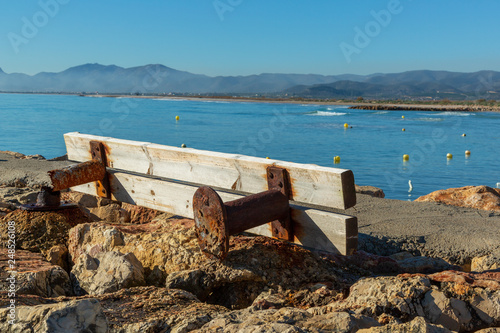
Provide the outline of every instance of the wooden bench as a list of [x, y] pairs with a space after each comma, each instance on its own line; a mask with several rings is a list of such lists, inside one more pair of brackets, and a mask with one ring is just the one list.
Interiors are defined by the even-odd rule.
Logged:
[[[106, 169], [110, 185], [110, 194], [112, 199], [186, 217], [193, 218], [193, 196], [200, 186], [211, 186], [224, 202], [238, 199], [268, 190], [267, 168], [273, 166], [286, 170], [290, 185], [290, 216], [293, 227], [293, 237], [289, 240], [308, 248], [342, 254], [350, 254], [357, 249], [358, 230], [356, 217], [335, 213], [331, 209], [346, 209], [356, 205], [356, 198], [353, 172], [349, 170], [294, 163], [289, 162], [186, 148], [181, 148], [155, 144], [82, 134], [75, 132], [64, 135], [69, 160], [76, 162], [90, 161], [93, 157], [90, 148], [91, 142], [100, 142], [105, 151]], [[74, 186], [72, 190], [95, 195], [97, 190], [95, 182]], [[272, 237], [272, 229], [265, 224], [248, 230], [247, 232]]]

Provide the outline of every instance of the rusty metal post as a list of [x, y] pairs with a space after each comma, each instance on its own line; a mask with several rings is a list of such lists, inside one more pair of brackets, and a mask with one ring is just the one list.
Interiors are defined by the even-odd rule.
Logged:
[[106, 174], [106, 169], [104, 165], [97, 161], [89, 161], [70, 166], [62, 169], [52, 170], [48, 172], [52, 185], [52, 191], [58, 191], [79, 185], [103, 179]]
[[196, 232], [201, 250], [210, 258], [215, 258], [222, 260], [226, 257], [229, 249], [229, 236], [275, 220], [280, 220], [289, 215], [290, 210], [288, 198], [279, 190], [270, 190], [225, 203], [215, 191], [209, 187], [200, 187], [195, 193], [193, 199], [193, 206]]

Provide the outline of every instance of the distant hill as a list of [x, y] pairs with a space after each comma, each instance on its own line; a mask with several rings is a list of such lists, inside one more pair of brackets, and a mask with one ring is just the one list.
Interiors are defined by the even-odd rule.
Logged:
[[176, 70], [159, 64], [128, 68], [124, 68], [112, 65], [106, 66], [98, 64], [87, 64], [74, 67], [58, 73], [47, 73], [43, 72], [32, 76], [16, 73], [10, 74], [0, 73], [0, 91], [33, 92], [75, 92], [124, 93], [167, 93], [171, 92], [180, 93], [234, 93], [238, 94], [259, 93], [272, 93], [281, 91], [299, 84], [308, 85], [333, 82], [339, 79], [335, 76], [292, 74], [265, 74], [245, 76], [221, 76], [213, 77]]
[[0, 91], [15, 92], [120, 93], [133, 94], [137, 93], [152, 94], [162, 93], [197, 94], [222, 94], [245, 95], [258, 94], [318, 98], [355, 98], [361, 96], [365, 98], [446, 98], [455, 99], [500, 98], [500, 72], [486, 71], [471, 73], [464, 73], [424, 70], [390, 74], [355, 75], [351, 74], [337, 75], [297, 74], [277, 74], [269, 73], [245, 76], [220, 76], [214, 77], [177, 70], [158, 64], [154, 64], [129, 68], [125, 68], [113, 65], [87, 64], [73, 67], [58, 73], [42, 72], [32, 76], [20, 73], [6, 73], [0, 68]]
[[471, 73], [465, 73], [438, 71], [421, 70], [390, 74], [376, 74], [368, 76], [363, 80], [344, 80], [330, 83], [305, 86], [301, 85], [286, 89], [284, 93], [292, 96], [314, 98], [355, 98], [361, 96], [365, 98], [381, 99], [412, 98], [416, 99], [437, 98], [460, 99], [500, 99], [500, 72], [490, 71], [483, 71]]

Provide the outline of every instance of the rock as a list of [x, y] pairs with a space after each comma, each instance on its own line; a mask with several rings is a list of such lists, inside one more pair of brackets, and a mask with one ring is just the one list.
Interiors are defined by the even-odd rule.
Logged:
[[346, 312], [334, 312], [323, 315], [315, 316], [302, 323], [298, 324], [301, 328], [314, 332], [357, 332], [362, 329], [379, 326], [381, 325], [374, 319], [370, 317], [358, 314]]
[[471, 264], [471, 270], [473, 271], [480, 272], [500, 269], [500, 248], [498, 248], [490, 254], [489, 255], [473, 258]]
[[476, 333], [500, 333], [500, 328], [485, 328], [487, 329], [482, 329], [475, 332]]
[[[10, 256], [7, 249], [0, 249], [0, 289], [5, 291], [10, 289], [11, 282], [14, 282], [11, 278], [15, 276], [15, 290], [17, 294], [29, 294], [47, 297], [69, 296], [73, 294], [69, 277], [67, 273], [61, 267], [53, 265], [45, 260], [41, 254], [22, 250], [17, 250], [14, 256]], [[14, 258], [13, 269], [9, 265], [13, 262], [8, 261]], [[10, 272], [13, 270], [18, 271], [13, 276]]]
[[[84, 300], [98, 301], [108, 322], [109, 332], [119, 333], [154, 332], [190, 332], [199, 328], [221, 314], [228, 312], [226, 308], [220, 306], [202, 303], [191, 293], [181, 290], [151, 287], [134, 287], [107, 294], [92, 296], [49, 298], [21, 295], [16, 300], [17, 306], [24, 305], [32, 305], [28, 309], [36, 309], [35, 305], [46, 304], [55, 305]], [[10, 301], [8, 297], [4, 297], [0, 290], [0, 307], [7, 307]], [[84, 330], [69, 330], [69, 332], [81, 332]], [[86, 332], [96, 332], [91, 329]], [[71, 313], [68, 319], [72, 320]]]
[[78, 204], [80, 208], [89, 214], [94, 222], [103, 221], [110, 223], [125, 223], [142, 224], [151, 222], [155, 218], [164, 213], [151, 209], [126, 203], [116, 202], [104, 198], [82, 193], [70, 191], [62, 195], [64, 199]]
[[165, 219], [160, 217], [151, 223], [140, 225], [127, 225], [121, 226], [98, 223], [82, 224], [70, 230], [68, 247], [70, 255], [70, 260], [74, 261], [83, 253], [87, 253], [94, 257], [98, 252], [117, 251], [124, 253], [132, 252], [144, 266], [147, 283], [159, 286], [164, 285], [167, 274], [174, 272], [196, 268], [201, 263], [208, 260], [200, 251], [194, 229], [194, 221], [186, 219]]
[[442, 271], [444, 272], [435, 273], [427, 276], [430, 280], [437, 282], [451, 282], [458, 285], [462, 286], [464, 293], [474, 287], [487, 288], [493, 291], [500, 291], [500, 271], [484, 272], [480, 273], [470, 272], [471, 273], [452, 271]]
[[500, 291], [493, 292], [487, 289], [475, 288], [474, 291], [475, 293], [472, 297], [470, 303], [473, 309], [482, 321], [489, 326], [498, 326], [500, 323]]
[[456, 265], [452, 265], [444, 260], [439, 258], [433, 258], [422, 256], [418, 256], [409, 258], [397, 261], [398, 264], [403, 272], [414, 273], [430, 273], [439, 272], [445, 270], [461, 270], [461, 267]]
[[55, 245], [46, 252], [45, 254], [47, 261], [48, 261], [54, 265], [57, 265], [61, 267], [66, 271], [69, 271], [68, 260], [68, 250], [66, 246], [64, 245]]
[[324, 307], [308, 309], [308, 311], [317, 314], [323, 314], [336, 311], [347, 311], [351, 309], [357, 309], [357, 312], [362, 313], [371, 317], [375, 318], [386, 312], [393, 313], [398, 313], [400, 317], [403, 321], [416, 316], [424, 316], [424, 311], [420, 301], [431, 288], [430, 282], [428, 278], [420, 276], [413, 276], [408, 278], [394, 277], [381, 277], [361, 279], [352, 286], [351, 285], [349, 296], [344, 300], [338, 302], [334, 302]]
[[218, 262], [213, 262], [210, 266], [202, 267], [202, 269], [175, 272], [168, 275], [166, 282], [166, 287], [186, 290], [195, 294], [200, 300], [235, 308], [242, 308], [249, 305], [249, 304], [262, 288], [263, 282], [262, 278], [248, 269], [230, 267]]
[[95, 208], [108, 205], [113, 202], [109, 199], [74, 191], [69, 191], [61, 193], [61, 199], [74, 203], [78, 204], [82, 208]]
[[372, 186], [361, 186], [355, 185], [355, 189], [356, 193], [365, 194], [372, 196], [372, 197], [385, 198], [385, 194], [382, 189]]
[[443, 292], [436, 290], [431, 290], [426, 293], [422, 303], [426, 317], [431, 323], [441, 325], [453, 331], [466, 330], [470, 328], [469, 324], [472, 320], [472, 316], [468, 310], [465, 302], [455, 298], [447, 298]]
[[261, 293], [252, 303], [251, 307], [258, 310], [271, 309], [278, 309], [289, 305], [289, 303], [285, 296], [271, 289], [268, 290]]
[[418, 198], [414, 201], [423, 202], [437, 202], [449, 205], [487, 210], [500, 211], [500, 189], [496, 189], [486, 186], [468, 186], [464, 187], [436, 191], [424, 196]]
[[308, 319], [312, 316], [305, 311], [299, 309], [286, 307], [279, 309], [269, 309], [260, 311], [256, 311], [250, 308], [225, 313], [218, 316], [200, 329], [196, 331], [201, 333], [210, 332], [225, 332], [229, 333], [246, 332], [307, 332], [299, 327], [297, 323]]
[[126, 223], [130, 221], [130, 216], [129, 212], [121, 208], [120, 204], [114, 203], [110, 203], [110, 204], [103, 206], [88, 209], [90, 217], [92, 218], [92, 221], [104, 221], [110, 223]]
[[[122, 203], [121, 208], [127, 211], [129, 215], [130, 223], [137, 224], [142, 224], [149, 223], [157, 217], [163, 214], [162, 212], [144, 207], [134, 205], [126, 203]], [[173, 215], [168, 214], [169, 217]]]
[[33, 306], [20, 306], [16, 307], [15, 322], [12, 326], [8, 321], [8, 317], [9, 309], [0, 309], [0, 331], [5, 332], [34, 332], [41, 333], [64, 332], [88, 332], [105, 333], [109, 332], [109, 327], [102, 308], [97, 300], [93, 299], [84, 299], [82, 300], [75, 300], [53, 304], [48, 304]]
[[87, 294], [94, 295], [113, 292], [123, 288], [145, 285], [143, 268], [141, 264], [134, 255], [133, 253], [122, 254], [114, 251], [99, 253], [93, 258], [89, 254], [83, 253], [77, 260], [71, 272], [71, 277], [76, 295], [83, 295]]
[[47, 251], [54, 246], [67, 244], [68, 236], [68, 232], [70, 228], [80, 223], [88, 222], [88, 217], [78, 208], [73, 208], [56, 211], [40, 212], [32, 212], [17, 210], [4, 216], [0, 224], [0, 233], [3, 247], [7, 246], [8, 239], [7, 226], [7, 222], [11, 221], [15, 221], [16, 248], [27, 250], [33, 252], [43, 252]]
[[379, 327], [374, 327], [367, 329], [362, 329], [356, 332], [361, 333], [408, 333], [412, 332], [417, 333], [423, 332], [430, 333], [453, 333], [450, 330], [440, 325], [436, 325], [427, 323], [423, 317], [419, 316], [409, 322], [401, 324], [389, 324], [385, 326]]

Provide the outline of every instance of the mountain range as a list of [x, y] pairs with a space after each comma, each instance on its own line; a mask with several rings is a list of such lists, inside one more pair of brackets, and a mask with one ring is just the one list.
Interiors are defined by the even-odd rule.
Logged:
[[85, 64], [56, 73], [42, 72], [32, 76], [19, 73], [7, 74], [0, 68], [0, 91], [7, 92], [72, 93], [137, 94], [216, 94], [247, 96], [258, 94], [268, 96], [318, 98], [375, 98], [379, 99], [398, 98], [422, 99], [429, 98], [469, 99], [485, 98], [492, 99], [500, 98], [500, 72], [490, 71], [481, 71], [472, 73], [420, 70], [389, 74], [354, 75], [282, 74], [267, 73], [247, 76], [210, 76], [181, 71], [157, 64], [126, 68], [113, 65]]

